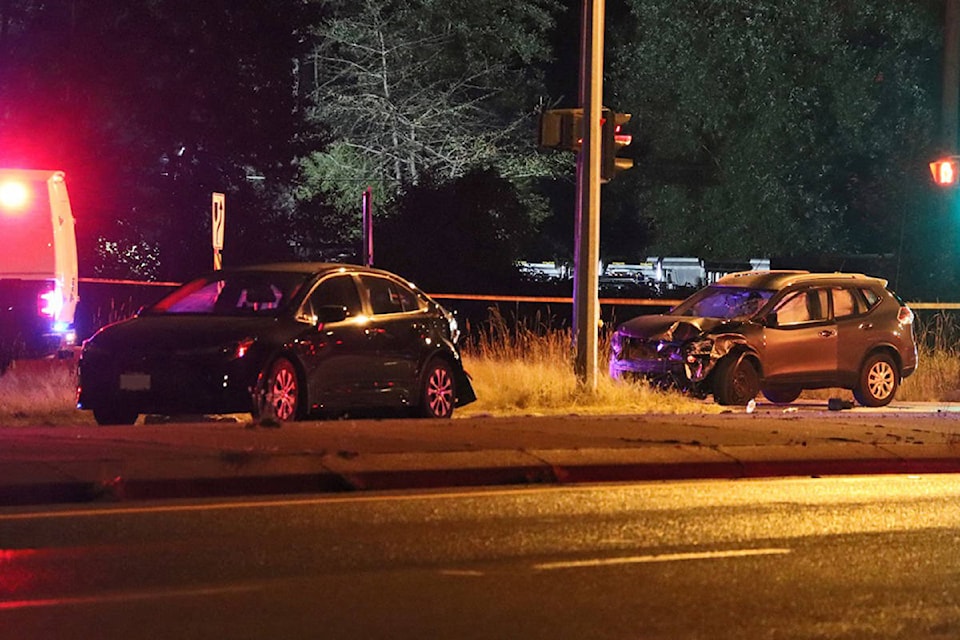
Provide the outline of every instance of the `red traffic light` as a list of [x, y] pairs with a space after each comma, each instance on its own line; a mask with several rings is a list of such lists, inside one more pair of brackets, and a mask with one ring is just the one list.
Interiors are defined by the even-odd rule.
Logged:
[[960, 174], [960, 162], [957, 157], [941, 158], [928, 164], [934, 181], [938, 186], [953, 186], [957, 185]]

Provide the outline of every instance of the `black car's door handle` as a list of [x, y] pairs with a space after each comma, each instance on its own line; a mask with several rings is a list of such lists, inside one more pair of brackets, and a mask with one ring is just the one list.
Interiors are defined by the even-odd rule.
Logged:
[[870, 322], [865, 322], [860, 324], [858, 328], [862, 330], [868, 330], [873, 328], [873, 324]]

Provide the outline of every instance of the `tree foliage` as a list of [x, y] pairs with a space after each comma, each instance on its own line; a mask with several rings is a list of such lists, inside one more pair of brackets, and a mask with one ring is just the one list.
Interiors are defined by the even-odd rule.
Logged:
[[640, 215], [650, 220], [656, 234], [651, 251], [710, 257], [741, 257], [832, 251], [896, 251], [905, 208], [910, 206], [910, 185], [923, 178], [918, 172], [934, 134], [940, 16], [932, 5], [918, 2], [892, 3], [882, 0], [728, 0], [628, 0], [631, 17], [616, 30], [608, 82], [617, 108], [635, 113], [635, 147], [640, 167], [622, 190], [635, 199]]
[[426, 173], [440, 179], [453, 179], [478, 166], [498, 165], [505, 176], [521, 176], [539, 172], [543, 159], [533, 153], [533, 109], [541, 81], [537, 65], [551, 56], [545, 37], [553, 22], [554, 0], [488, 0], [481, 2], [426, 0], [364, 0], [334, 4], [328, 16], [311, 31], [316, 43], [303, 68], [303, 88], [309, 100], [310, 121], [326, 134], [328, 145], [305, 156], [301, 162], [304, 195], [320, 192], [333, 199], [340, 210], [355, 210], [359, 192], [371, 184], [381, 205], [388, 204], [407, 185], [417, 185]]

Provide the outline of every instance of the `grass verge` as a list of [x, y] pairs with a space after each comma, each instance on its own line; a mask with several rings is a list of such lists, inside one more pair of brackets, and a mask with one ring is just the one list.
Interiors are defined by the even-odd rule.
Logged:
[[[458, 410], [457, 416], [580, 415], [655, 413], [715, 413], [723, 409], [709, 400], [699, 401], [676, 392], [654, 389], [642, 383], [612, 381], [606, 373], [608, 345], [601, 339], [597, 390], [594, 394], [585, 391], [574, 372], [570, 330], [547, 329], [547, 322], [532, 327], [511, 325], [495, 312], [481, 330], [469, 334], [475, 336], [464, 346], [464, 362], [473, 379], [479, 401]], [[94, 425], [91, 413], [76, 409], [76, 360], [17, 361], [0, 379], [0, 426]], [[960, 325], [942, 313], [917, 326], [920, 360], [918, 371], [904, 382], [896, 398], [902, 401], [960, 401]], [[852, 397], [849, 391], [831, 389], [804, 393], [804, 398]]]

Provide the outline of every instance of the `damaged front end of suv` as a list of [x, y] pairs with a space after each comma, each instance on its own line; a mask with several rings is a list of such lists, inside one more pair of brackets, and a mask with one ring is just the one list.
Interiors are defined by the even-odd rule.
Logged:
[[742, 331], [744, 322], [718, 322], [712, 319], [681, 320], [667, 316], [649, 316], [637, 318], [619, 327], [612, 337], [609, 371], [613, 379], [644, 378], [661, 387], [676, 388], [702, 398], [713, 392], [711, 375], [726, 356], [733, 354], [749, 354], [753, 350]]
[[[699, 398], [713, 393], [720, 404], [737, 404], [758, 385], [759, 367], [752, 341], [761, 338], [763, 329], [756, 318], [775, 292], [743, 287], [708, 287], [696, 293], [665, 315], [641, 316], [621, 324], [612, 337], [609, 370], [613, 378], [642, 378], [662, 387], [678, 388]], [[751, 359], [752, 366], [743, 366], [744, 359]], [[717, 378], [723, 378], [723, 384], [718, 384]]]

